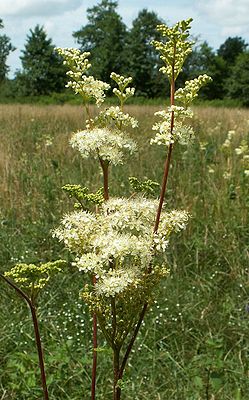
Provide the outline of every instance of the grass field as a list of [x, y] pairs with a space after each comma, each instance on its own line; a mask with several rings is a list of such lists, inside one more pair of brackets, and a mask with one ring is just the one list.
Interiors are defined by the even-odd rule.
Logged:
[[[157, 301], [146, 318], [128, 367], [124, 384], [124, 400], [249, 400], [249, 262], [249, 213], [249, 177], [244, 173], [243, 156], [249, 154], [249, 150], [244, 149], [242, 155], [238, 150], [242, 140], [249, 141], [249, 109], [196, 108], [193, 123], [197, 138], [190, 147], [175, 147], [166, 200], [166, 207], [187, 209], [193, 215], [186, 231], [171, 241], [169, 252], [170, 276], [160, 288]], [[17, 261], [33, 262], [53, 260], [62, 257], [70, 259], [69, 255], [51, 235], [51, 229], [55, 227], [64, 213], [72, 208], [72, 203], [61, 190], [62, 185], [68, 183], [80, 183], [94, 191], [102, 185], [99, 168], [94, 161], [83, 160], [68, 144], [71, 133], [84, 127], [85, 114], [82, 108], [75, 106], [0, 105], [0, 272], [5, 271]], [[90, 400], [91, 343], [91, 320], [87, 309], [79, 298], [79, 292], [85, 281], [71, 266], [51, 284], [41, 298], [39, 311], [51, 400]], [[0, 400], [23, 400], [40, 399], [39, 374], [30, 318], [27, 307], [4, 283], [0, 282], [1, 297], [0, 318]], [[141, 127], [132, 135], [137, 139], [139, 152], [123, 166], [112, 168], [110, 178], [110, 191], [113, 196], [128, 195], [130, 191], [128, 176], [146, 177], [161, 182], [165, 149], [148, 144], [152, 134], [153, 114], [159, 107], [128, 105], [130, 114], [138, 118]], [[100, 337], [97, 400], [110, 400], [112, 391], [110, 352]], [[232, 130], [230, 146], [223, 146], [228, 134]]]

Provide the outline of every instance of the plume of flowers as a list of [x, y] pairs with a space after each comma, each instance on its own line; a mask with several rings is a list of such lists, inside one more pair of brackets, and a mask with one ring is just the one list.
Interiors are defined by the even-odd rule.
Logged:
[[88, 75], [88, 71], [91, 65], [88, 59], [91, 53], [87, 52], [81, 53], [80, 50], [72, 48], [64, 48], [56, 48], [59, 55], [61, 55], [64, 59], [64, 63], [69, 69], [67, 73], [70, 79], [65, 87], [71, 87], [74, 92], [81, 95], [85, 103], [89, 101], [89, 100], [94, 99], [97, 106], [100, 106], [103, 102], [105, 98], [105, 91], [110, 90], [110, 85], [100, 80], [96, 80], [92, 75]]

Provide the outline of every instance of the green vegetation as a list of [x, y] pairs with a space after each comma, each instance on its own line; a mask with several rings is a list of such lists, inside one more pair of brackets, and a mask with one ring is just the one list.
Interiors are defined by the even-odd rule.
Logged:
[[[146, 318], [146, 324], [139, 335], [134, 350], [140, 356], [131, 358], [127, 371], [127, 382], [123, 389], [125, 399], [176, 400], [247, 400], [249, 391], [248, 374], [248, 320], [249, 316], [248, 263], [248, 237], [249, 179], [246, 165], [249, 136], [249, 111], [238, 109], [218, 109], [197, 107], [193, 124], [197, 140], [182, 154], [183, 149], [175, 148], [166, 201], [168, 209], [185, 207], [192, 214], [192, 218], [180, 240], [176, 238], [169, 249], [171, 276], [159, 290], [159, 299]], [[96, 192], [102, 184], [96, 162], [85, 161], [67, 144], [72, 132], [83, 127], [86, 116], [81, 108], [74, 106], [55, 106], [37, 107], [25, 105], [1, 105], [0, 110], [0, 214], [1, 232], [0, 251], [1, 255], [0, 272], [4, 272], [18, 262], [37, 264], [61, 258], [70, 260], [70, 255], [51, 237], [51, 231], [65, 212], [71, 209], [74, 202], [59, 188], [68, 183], [89, 187], [91, 192]], [[38, 312], [45, 353], [50, 399], [88, 400], [90, 395], [90, 372], [92, 349], [90, 316], [79, 294], [85, 282], [73, 266], [64, 270], [40, 295]], [[5, 400], [40, 398], [39, 373], [36, 369], [37, 357], [32, 339], [32, 325], [27, 308], [4, 283], [0, 282], [1, 297], [0, 320], [0, 396]], [[115, 167], [110, 172], [111, 195], [127, 195], [133, 191], [127, 177], [135, 175], [140, 181], [161, 181], [161, 164], [165, 156], [164, 149], [148, 145], [153, 135], [151, 128], [155, 107], [129, 105], [125, 108], [139, 120], [140, 128], [131, 134], [139, 143], [139, 153], [128, 165]], [[110, 369], [107, 346], [99, 349], [98, 399], [107, 400], [111, 395], [105, 373]]]
[[[11, 52], [15, 50], [15, 49], [12, 45], [9, 38], [4, 34], [5, 35], [0, 35], [0, 85], [4, 80], [9, 70], [9, 68], [7, 64], [7, 58], [10, 53]], [[4, 27], [2, 19], [0, 17], [0, 29], [2, 29]]]
[[[153, 11], [141, 10], [133, 21], [130, 29], [126, 26], [118, 12], [118, 1], [103, 0], [87, 10], [87, 23], [79, 28], [75, 27], [75, 31], [72, 34], [82, 51], [90, 51], [92, 55], [90, 61], [92, 65], [91, 75], [110, 83], [110, 72], [132, 75], [136, 91], [134, 102], [141, 104], [141, 99], [156, 99], [164, 96], [165, 91], [170, 88], [163, 81], [162, 75], [158, 70], [162, 63], [151, 45], [151, 40], [160, 40], [160, 36], [156, 30], [157, 25], [163, 22]], [[15, 49], [6, 35], [0, 35], [0, 102], [15, 102], [24, 103], [43, 102], [56, 104], [65, 101], [70, 101], [63, 91], [64, 81], [64, 70], [61, 60], [53, 51], [54, 45], [42, 27], [36, 26], [29, 32], [22, 57], [22, 70], [17, 72], [12, 80], [6, 79], [9, 69], [6, 63], [7, 55]], [[224, 101], [223, 106], [230, 101], [243, 106], [248, 106], [249, 81], [248, 62], [249, 53], [247, 44], [243, 38], [237, 36], [227, 38], [216, 51], [207, 42], [201, 43], [197, 40], [193, 52], [188, 58], [178, 81], [180, 87], [185, 81], [194, 78], [200, 74], [207, 74], [213, 78], [213, 82], [201, 90], [200, 95], [202, 100], [214, 101], [213, 105], [217, 105], [215, 100]], [[4, 26], [0, 18], [0, 28]], [[43, 95], [48, 95], [49, 99], [44, 99]], [[167, 15], [163, 15], [166, 20]]]
[[28, 35], [24, 50], [22, 51], [23, 55], [21, 56], [23, 71], [17, 73], [15, 83], [18, 94], [22, 96], [35, 96], [46, 95], [53, 92], [61, 92], [64, 88], [66, 82], [65, 71], [61, 58], [58, 55], [54, 50], [55, 46], [52, 44], [52, 40], [48, 38], [46, 33], [43, 28], [38, 25], [32, 30], [30, 30], [30, 35]]

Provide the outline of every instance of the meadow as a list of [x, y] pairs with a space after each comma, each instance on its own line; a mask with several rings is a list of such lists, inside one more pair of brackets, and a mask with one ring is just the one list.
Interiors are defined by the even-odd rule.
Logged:
[[[123, 392], [126, 400], [249, 400], [249, 271], [248, 267], [249, 243], [249, 177], [245, 173], [245, 155], [249, 154], [246, 144], [249, 140], [249, 110], [196, 107], [192, 123], [197, 136], [189, 147], [178, 146], [174, 148], [165, 207], [186, 209], [193, 215], [185, 232], [170, 241], [168, 256], [171, 273], [159, 290], [158, 299], [146, 317], [127, 369]], [[58, 225], [63, 214], [72, 209], [73, 203], [60, 188], [66, 183], [81, 184], [95, 190], [101, 186], [99, 167], [94, 161], [84, 160], [67, 144], [72, 132], [83, 128], [86, 116], [82, 107], [69, 105], [58, 106], [0, 105], [0, 272], [5, 271], [17, 262], [33, 262], [54, 260], [62, 257], [71, 261], [70, 254], [51, 236], [51, 230]], [[50, 394], [50, 399], [77, 400], [90, 398], [91, 372], [91, 316], [78, 294], [85, 281], [74, 267], [70, 266], [53, 281], [42, 295], [39, 310]], [[29, 312], [25, 304], [4, 282], [0, 282], [0, 400], [24, 400], [41, 398], [37, 360]], [[148, 178], [161, 183], [162, 163], [165, 158], [165, 148], [149, 144], [152, 135], [153, 113], [160, 107], [129, 105], [126, 109], [139, 120], [140, 126], [132, 135], [138, 144], [138, 153], [127, 163], [110, 171], [110, 195], [118, 196], [131, 193], [128, 177]], [[109, 349], [100, 337], [98, 376], [98, 400], [108, 400], [112, 393], [110, 370]], [[243, 151], [239, 150], [242, 141]]]

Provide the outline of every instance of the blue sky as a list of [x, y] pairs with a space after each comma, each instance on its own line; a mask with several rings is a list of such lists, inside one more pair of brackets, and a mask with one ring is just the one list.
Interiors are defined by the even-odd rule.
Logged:
[[[192, 34], [199, 37], [200, 42], [206, 40], [216, 50], [222, 42], [229, 36], [241, 36], [249, 43], [249, 0], [153, 0], [153, 2], [146, 0], [120, 0], [118, 10], [125, 24], [130, 27], [133, 20], [141, 9], [146, 8], [154, 11], [170, 25], [181, 19], [185, 19], [190, 17], [194, 18], [192, 26]], [[8, 64], [11, 68], [11, 77], [17, 69], [22, 67], [19, 58], [20, 54], [20, 50], [24, 48], [25, 41], [30, 28], [34, 28], [36, 24], [43, 25], [55, 45], [63, 47], [77, 46], [72, 37], [72, 32], [79, 29], [83, 25], [87, 23], [86, 10], [99, 2], [98, 0], [0, 0], [0, 16], [3, 20], [5, 26], [4, 31], [11, 39], [12, 43], [18, 49], [8, 58]]]

